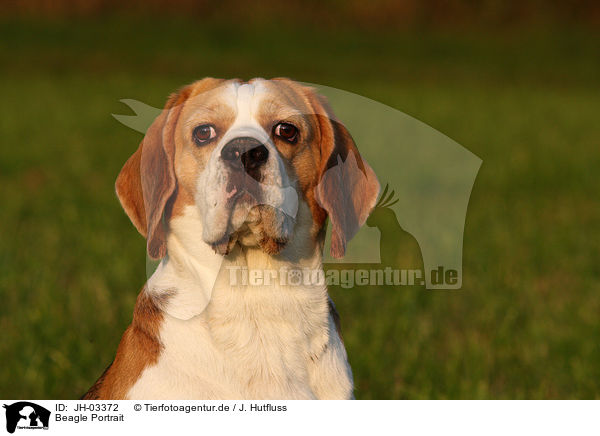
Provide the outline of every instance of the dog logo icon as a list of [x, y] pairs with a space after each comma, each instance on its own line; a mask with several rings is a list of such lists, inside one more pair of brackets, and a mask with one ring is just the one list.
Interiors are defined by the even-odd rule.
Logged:
[[16, 429], [48, 429], [50, 416], [51, 412], [43, 407], [31, 402], [22, 401], [7, 405], [2, 405], [6, 410], [6, 428], [9, 433], [14, 433]]

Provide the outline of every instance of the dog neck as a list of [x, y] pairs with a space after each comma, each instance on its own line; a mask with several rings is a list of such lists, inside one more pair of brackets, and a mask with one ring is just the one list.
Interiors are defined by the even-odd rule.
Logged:
[[[305, 203], [300, 202], [294, 236], [279, 255], [268, 255], [258, 247], [243, 247], [237, 244], [227, 256], [216, 254], [212, 247], [202, 240], [202, 222], [197, 207], [187, 205], [183, 214], [171, 219], [169, 234], [167, 240], [167, 254], [148, 281], [147, 290], [159, 308], [168, 315], [183, 320], [187, 320], [201, 314], [209, 304], [215, 290], [230, 289], [233, 275], [242, 272], [259, 271], [264, 274], [271, 272], [279, 273], [291, 270], [301, 270], [322, 271], [322, 238], [315, 237], [310, 211]], [[324, 284], [315, 289], [321, 294], [326, 292]]]

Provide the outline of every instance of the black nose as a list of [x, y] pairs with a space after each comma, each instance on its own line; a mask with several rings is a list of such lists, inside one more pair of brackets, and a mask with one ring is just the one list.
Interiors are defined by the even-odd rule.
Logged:
[[268, 150], [261, 142], [254, 138], [248, 137], [239, 137], [231, 140], [224, 146], [221, 152], [221, 158], [232, 168], [243, 168], [250, 174], [262, 166], [268, 159], [269, 154]]

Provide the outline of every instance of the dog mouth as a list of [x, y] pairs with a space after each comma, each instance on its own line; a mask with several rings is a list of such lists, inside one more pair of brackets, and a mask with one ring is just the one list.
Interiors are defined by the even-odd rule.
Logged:
[[212, 241], [208, 241], [216, 253], [227, 256], [235, 244], [239, 236], [247, 231], [246, 221], [251, 214], [252, 209], [258, 201], [258, 195], [251, 193], [247, 188], [242, 186], [234, 180], [230, 179], [226, 185], [222, 197], [222, 201], [218, 202], [214, 207], [221, 209], [218, 218], [226, 224], [223, 228], [222, 234]]
[[246, 218], [242, 224], [236, 229], [230, 232], [226, 232], [221, 238], [210, 244], [213, 249], [216, 253], [224, 256], [230, 254], [236, 244], [243, 247], [260, 247], [266, 254], [273, 255], [279, 254], [285, 247], [289, 241], [290, 237], [290, 232], [286, 232], [284, 229], [293, 227], [292, 218], [270, 206], [261, 204], [253, 206], [248, 213]]
[[207, 190], [205, 196], [208, 201], [204, 202], [203, 217], [203, 238], [217, 254], [228, 255], [236, 244], [243, 247], [259, 246], [266, 254], [279, 254], [289, 241], [294, 224], [298, 205], [298, 193], [293, 186], [282, 186], [281, 180], [272, 182], [273, 175], [267, 172], [267, 176], [260, 179], [243, 171], [228, 171], [223, 176], [205, 180]]

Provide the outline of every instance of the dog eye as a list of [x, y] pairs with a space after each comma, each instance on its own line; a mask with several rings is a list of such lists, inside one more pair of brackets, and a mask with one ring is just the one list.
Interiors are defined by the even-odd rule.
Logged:
[[283, 122], [276, 125], [274, 129], [274, 134], [290, 143], [296, 143], [298, 136], [298, 130], [293, 124]]
[[205, 143], [216, 137], [216, 132], [213, 126], [209, 124], [204, 124], [206, 125], [201, 125], [196, 127], [193, 132], [193, 138], [197, 145], [200, 145]]

